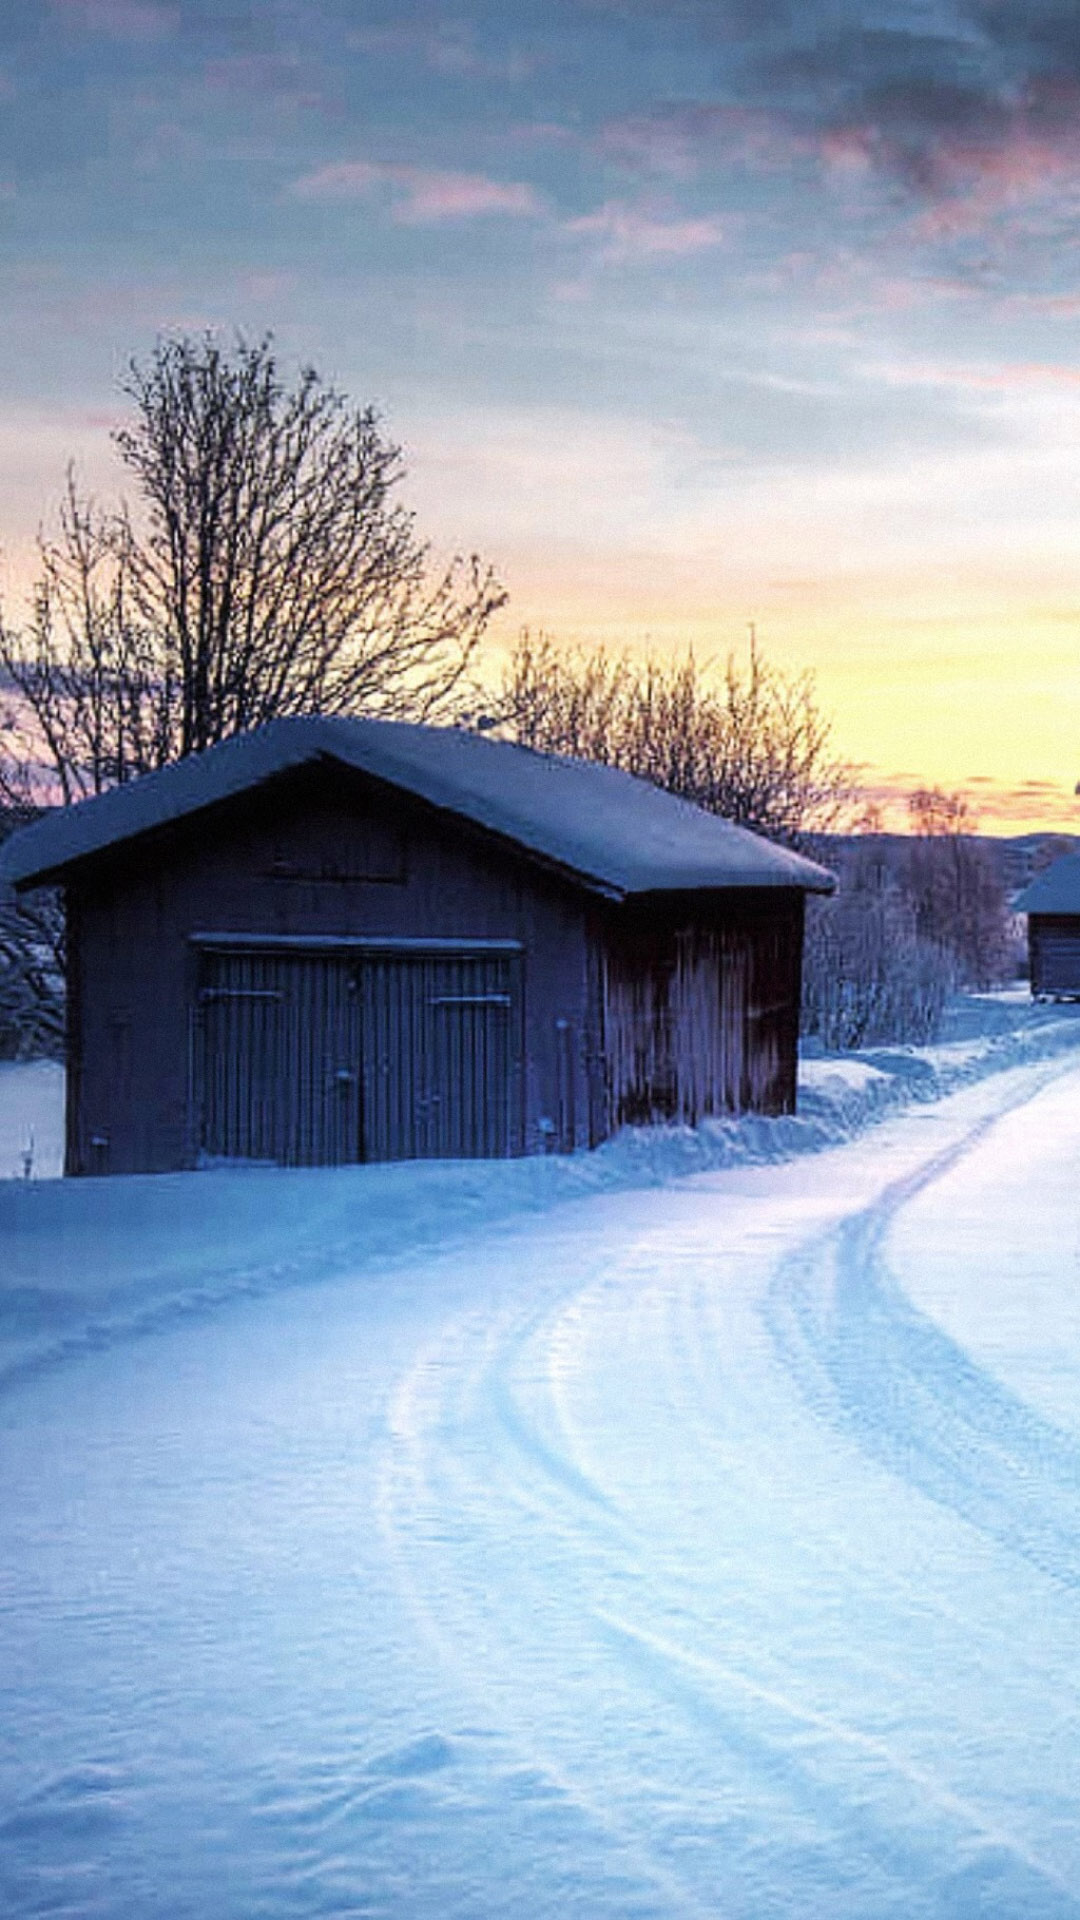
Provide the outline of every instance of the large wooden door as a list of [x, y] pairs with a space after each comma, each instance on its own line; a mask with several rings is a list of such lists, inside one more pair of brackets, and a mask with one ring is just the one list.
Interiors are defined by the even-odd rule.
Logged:
[[361, 1126], [357, 984], [350, 970], [335, 959], [242, 951], [205, 954], [198, 996], [198, 1041], [200, 1060], [200, 1145], [203, 1156], [297, 1165], [345, 1163], [359, 1159]]
[[422, 1158], [497, 1157], [520, 1151], [520, 1017], [517, 956], [504, 953], [387, 952], [310, 954], [237, 948], [208, 951], [202, 955], [196, 1007], [196, 1098], [200, 1157], [300, 1165]]
[[502, 1157], [520, 1150], [516, 1110], [520, 1057], [515, 956], [419, 954], [405, 958], [396, 955], [374, 956], [363, 967], [364, 1153], [370, 1159]]

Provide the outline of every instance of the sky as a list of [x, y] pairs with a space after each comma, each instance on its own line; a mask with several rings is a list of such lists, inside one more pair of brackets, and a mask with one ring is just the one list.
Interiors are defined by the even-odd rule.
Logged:
[[763, 653], [788, 672], [811, 669], [839, 751], [862, 766], [866, 790], [889, 797], [924, 783], [966, 790], [987, 832], [1080, 824], [1080, 24], [1072, 0], [470, 0], [459, 6], [322, 0], [4, 0], [0, 18], [0, 541], [9, 618], [31, 582], [35, 532], [55, 514], [68, 459], [102, 498], [121, 486], [108, 432], [124, 417], [118, 378], [163, 332], [271, 333], [287, 366], [308, 362], [359, 402], [374, 402], [408, 459], [405, 497], [439, 553], [478, 550], [511, 594], [494, 639], [505, 647], [525, 624], [564, 642], [725, 657], [755, 625]]

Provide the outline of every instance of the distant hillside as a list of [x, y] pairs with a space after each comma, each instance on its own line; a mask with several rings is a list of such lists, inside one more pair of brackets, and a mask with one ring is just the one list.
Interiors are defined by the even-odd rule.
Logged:
[[[1080, 849], [1080, 836], [1047, 831], [1029, 833], [1007, 838], [985, 835], [968, 836], [986, 849], [995, 864], [1006, 892], [1010, 897], [1028, 884], [1032, 877], [1063, 855]], [[854, 847], [874, 844], [889, 866], [900, 866], [914, 836], [895, 834], [826, 834], [813, 837], [813, 853], [828, 867], [831, 854], [836, 861]]]

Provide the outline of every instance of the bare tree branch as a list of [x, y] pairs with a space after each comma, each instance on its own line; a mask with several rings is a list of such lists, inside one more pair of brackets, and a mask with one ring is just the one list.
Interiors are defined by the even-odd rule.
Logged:
[[691, 652], [675, 661], [635, 660], [628, 654], [561, 651], [548, 636], [523, 633], [508, 666], [496, 712], [505, 733], [527, 745], [619, 766], [727, 818], [789, 844], [834, 824], [852, 802], [855, 771], [831, 752], [829, 723], [819, 711], [811, 675], [788, 676], [765, 661], [754, 642], [745, 667], [730, 656], [720, 674], [699, 665]]

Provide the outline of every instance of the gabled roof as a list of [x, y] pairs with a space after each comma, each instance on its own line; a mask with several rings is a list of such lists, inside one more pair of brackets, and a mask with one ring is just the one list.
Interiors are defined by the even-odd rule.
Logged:
[[546, 754], [463, 730], [363, 719], [291, 718], [276, 721], [68, 809], [57, 809], [16, 834], [0, 850], [0, 875], [21, 887], [54, 880], [107, 850], [254, 788], [284, 772], [322, 759], [357, 769], [492, 832], [569, 872], [586, 885], [615, 899], [653, 891], [782, 887], [829, 893], [835, 882], [824, 868], [617, 769]]
[[1042, 914], [1080, 914], [1080, 854], [1072, 853], [1060, 858], [1033, 879], [1013, 901], [1013, 909], [1018, 912]]

